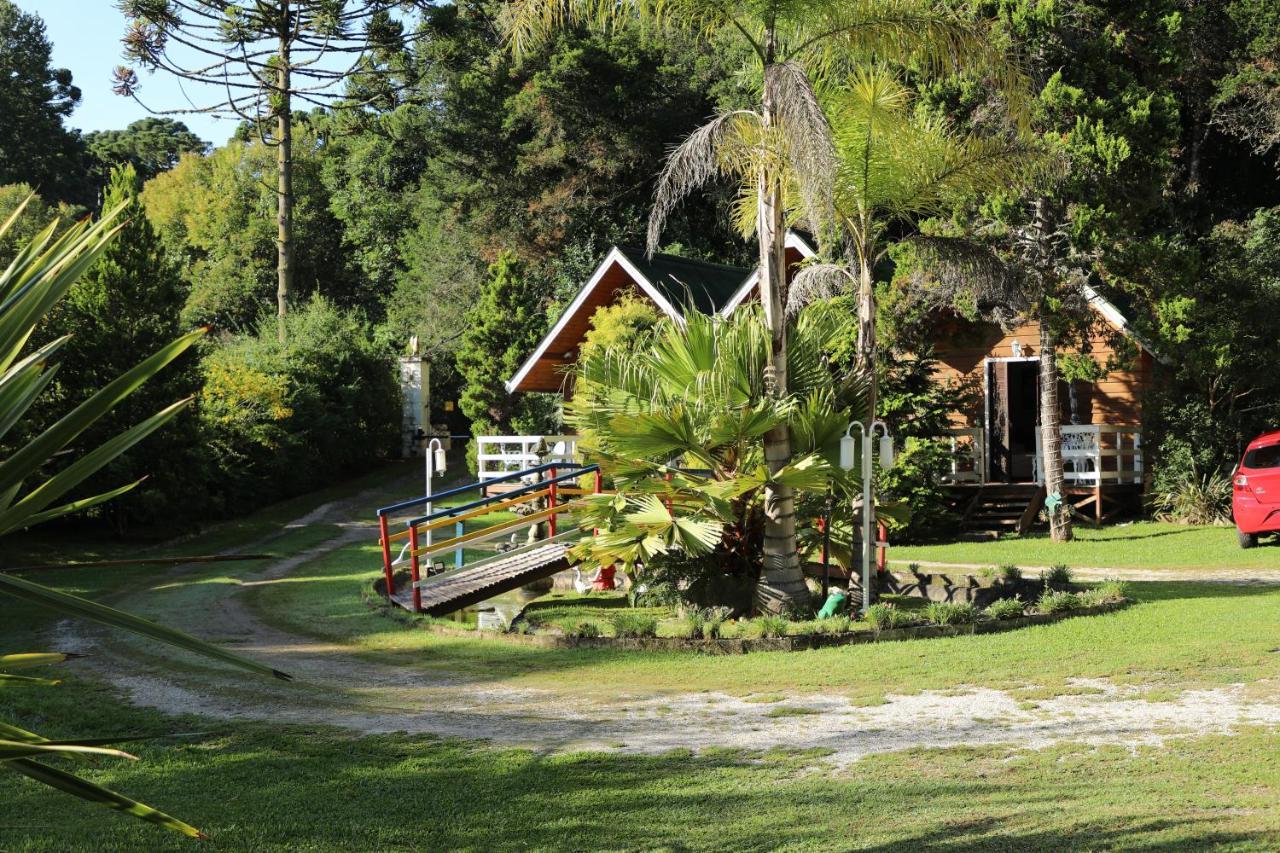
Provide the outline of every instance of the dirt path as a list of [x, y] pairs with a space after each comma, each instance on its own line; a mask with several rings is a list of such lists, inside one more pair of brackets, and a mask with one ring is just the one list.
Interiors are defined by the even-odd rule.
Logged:
[[1162, 743], [1167, 737], [1231, 731], [1238, 725], [1280, 725], [1280, 686], [1263, 702], [1256, 685], [1246, 693], [1242, 684], [1180, 694], [1175, 699], [1145, 700], [1141, 689], [1082, 681], [1068, 694], [1030, 704], [1005, 691], [961, 686], [954, 690], [887, 697], [887, 704], [864, 708], [832, 695], [795, 695], [768, 702], [716, 693], [668, 695], [619, 695], [605, 702], [553, 691], [521, 689], [439, 672], [375, 664], [353, 654], [350, 648], [289, 634], [263, 623], [244, 599], [246, 589], [286, 577], [322, 555], [371, 533], [370, 525], [350, 518], [371, 496], [367, 493], [321, 507], [293, 524], [338, 524], [338, 536], [316, 547], [242, 575], [240, 589], [217, 597], [215, 605], [166, 613], [169, 624], [218, 640], [296, 676], [296, 683], [269, 682], [198, 664], [180, 670], [159, 665], [136, 646], [70, 622], [58, 623], [56, 647], [69, 650], [109, 646], [112, 652], [73, 662], [118, 686], [133, 703], [173, 714], [195, 714], [211, 718], [330, 725], [366, 733], [403, 732], [484, 740], [548, 751], [583, 749], [644, 753], [716, 747], [826, 749], [838, 765], [872, 754], [909, 748], [999, 744], [1037, 748], [1064, 741], [1133, 745]]

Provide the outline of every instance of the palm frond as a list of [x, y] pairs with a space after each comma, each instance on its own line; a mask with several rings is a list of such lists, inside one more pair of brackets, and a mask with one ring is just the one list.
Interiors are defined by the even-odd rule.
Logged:
[[990, 244], [972, 239], [917, 235], [910, 239], [919, 260], [919, 267], [912, 272], [909, 282], [909, 297], [920, 304], [933, 308], [951, 310], [965, 316], [985, 316], [1007, 329], [1015, 328], [1027, 316], [1031, 307], [1021, 283], [1018, 270]]
[[747, 191], [754, 192], [756, 172], [763, 162], [763, 153], [760, 116], [752, 111], [738, 110], [720, 114], [692, 132], [669, 153], [660, 175], [648, 223], [647, 250], [651, 254], [657, 251], [665, 221], [683, 200], [718, 177], [734, 177]]
[[814, 234], [825, 234], [834, 222], [834, 180], [836, 172], [836, 152], [830, 122], [808, 75], [798, 62], [789, 61], [774, 64], [765, 69], [765, 88], [771, 90], [776, 119], [786, 146], [785, 156], [788, 174], [801, 203], [796, 208]]
[[847, 267], [839, 264], [825, 263], [806, 264], [796, 275], [789, 286], [786, 313], [789, 318], [795, 318], [810, 304], [831, 299], [850, 292], [857, 281]]
[[782, 23], [786, 58], [801, 58], [818, 75], [829, 78], [837, 77], [851, 66], [868, 62], [891, 62], [927, 77], [963, 72], [982, 80], [998, 93], [1019, 125], [1028, 122], [1033, 90], [1024, 62], [1006, 46], [991, 37], [990, 26], [966, 7], [926, 0], [815, 0], [800, 4]]

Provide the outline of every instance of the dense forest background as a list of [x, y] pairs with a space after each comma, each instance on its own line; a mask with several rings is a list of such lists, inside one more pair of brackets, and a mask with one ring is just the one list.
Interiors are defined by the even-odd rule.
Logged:
[[[149, 486], [110, 506], [106, 519], [122, 531], [159, 517], [216, 518], [351, 475], [397, 450], [401, 417], [394, 363], [415, 336], [435, 363], [435, 420], [446, 420], [446, 401], [461, 409], [454, 428], [528, 432], [555, 428], [556, 407], [543, 397], [511, 398], [500, 387], [612, 243], [640, 244], [664, 152], [717, 110], [749, 101], [757, 84], [734, 43], [656, 36], [635, 28], [561, 34], [516, 62], [498, 32], [499, 2], [457, 2], [428, 8], [418, 38], [395, 61], [394, 86], [385, 74], [348, 81], [354, 109], [298, 114], [295, 127], [296, 297], [283, 343], [275, 329], [275, 155], [247, 127], [215, 147], [171, 118], [150, 118], [117, 130], [82, 134], [73, 127], [79, 92], [69, 72], [51, 67], [50, 46], [39, 18], [0, 0], [0, 215], [7, 217], [34, 191], [16, 238], [0, 246], [0, 263], [56, 216], [65, 223], [106, 206], [131, 205], [129, 231], [52, 316], [41, 335], [75, 334], [37, 428], [187, 327], [209, 325], [209, 341], [84, 440], [87, 447], [160, 402], [195, 395], [194, 411], [100, 476], [97, 486], [151, 473]], [[976, 8], [1041, 75], [1032, 119], [1070, 155], [1058, 192], [1067, 203], [1071, 243], [1091, 261], [1095, 283], [1121, 305], [1163, 360], [1162, 381], [1149, 402], [1148, 441], [1167, 480], [1205, 476], [1231, 466], [1243, 440], [1280, 422], [1280, 100], [1280, 6], [1269, 0], [984, 0]], [[755, 251], [728, 227], [733, 192], [727, 187], [682, 207], [665, 232], [665, 252], [748, 265]], [[887, 366], [920, 349], [927, 325], [896, 314], [892, 266], [881, 271]], [[920, 106], [959, 122], [979, 122], [972, 82], [957, 78], [922, 90]], [[927, 372], [887, 385], [922, 406], [932, 399]]]

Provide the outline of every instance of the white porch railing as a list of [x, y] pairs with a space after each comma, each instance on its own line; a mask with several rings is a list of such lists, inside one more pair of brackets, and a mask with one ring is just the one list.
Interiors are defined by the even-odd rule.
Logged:
[[[1064, 425], [1061, 429], [1065, 484], [1071, 486], [1093, 486], [1111, 484], [1141, 484], [1143, 476], [1142, 430], [1133, 426], [1093, 425]], [[952, 451], [951, 470], [947, 482], [985, 484], [988, 479], [986, 432], [982, 427], [952, 429], [948, 432]], [[1042, 440], [1038, 427], [1035, 431], [1036, 449], [1033, 465], [1033, 480], [1042, 484]]]
[[951, 458], [951, 468], [948, 482], [957, 483], [983, 483], [987, 475], [985, 431], [980, 427], [972, 428], [954, 428], [949, 431]]
[[[1141, 484], [1143, 477], [1142, 434], [1140, 428], [1129, 426], [1097, 425], [1065, 425], [1061, 428], [1064, 477], [1065, 485], [1093, 486], [1109, 484]], [[1041, 459], [1042, 455], [1040, 431], [1036, 431], [1035, 480], [1043, 483]]]
[[[528, 435], [524, 436], [477, 436], [477, 454], [478, 480], [483, 481], [536, 466], [542, 462], [561, 461], [573, 461], [576, 451], [577, 436], [551, 436]], [[543, 441], [548, 453], [541, 457], [536, 452]]]

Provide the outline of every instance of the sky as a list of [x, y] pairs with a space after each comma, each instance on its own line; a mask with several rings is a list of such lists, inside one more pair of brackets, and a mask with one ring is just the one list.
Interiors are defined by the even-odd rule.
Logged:
[[[116, 95], [111, 91], [111, 74], [114, 67], [123, 63], [120, 40], [125, 30], [125, 19], [116, 8], [114, 0], [14, 0], [24, 12], [37, 14], [44, 20], [53, 49], [52, 66], [71, 69], [74, 84], [82, 90], [82, 100], [67, 123], [84, 131], [122, 129], [132, 122], [150, 114], [133, 99]], [[187, 96], [198, 105], [217, 100], [220, 89], [184, 81], [180, 84], [171, 74], [139, 72], [141, 98], [155, 110], [189, 107]], [[235, 130], [235, 121], [196, 114], [174, 116], [202, 138], [217, 145], [225, 142]]]

